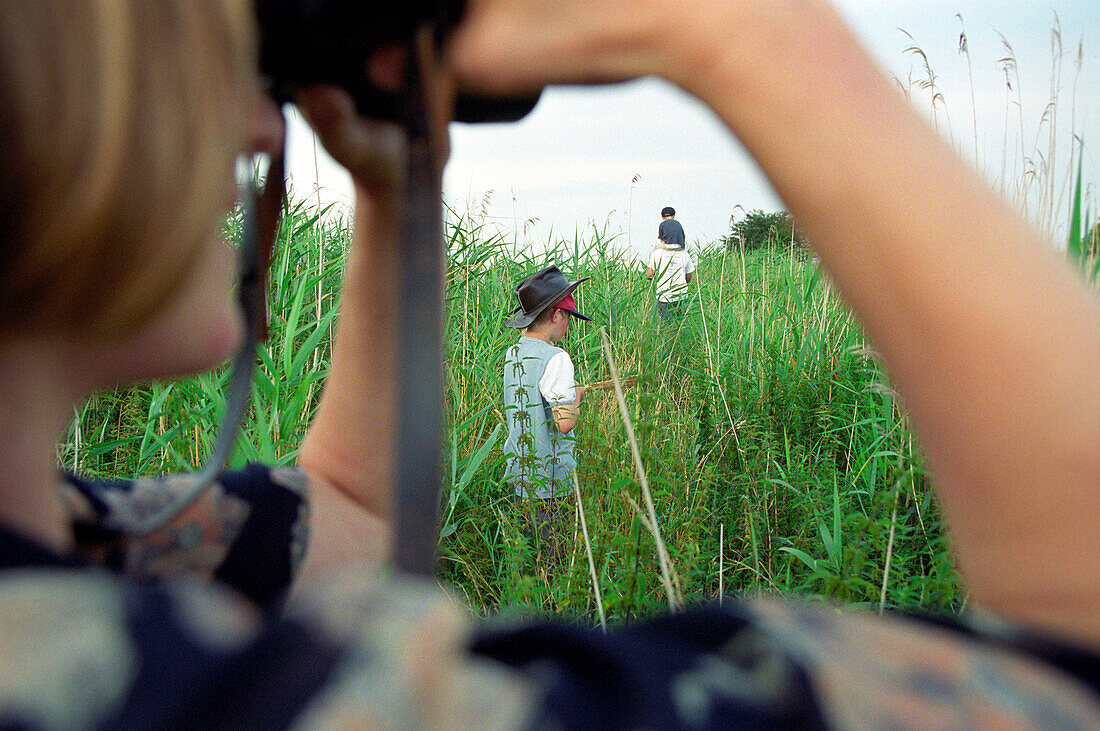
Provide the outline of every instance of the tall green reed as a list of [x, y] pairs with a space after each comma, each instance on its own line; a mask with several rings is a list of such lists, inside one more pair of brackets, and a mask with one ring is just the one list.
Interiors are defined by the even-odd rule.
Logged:
[[[636, 506], [643, 505], [625, 428], [612, 398], [595, 393], [585, 401], [578, 434], [579, 481], [593, 555], [590, 569], [577, 522], [566, 527], [576, 539], [563, 567], [543, 567], [503, 482], [502, 358], [517, 334], [501, 325], [513, 302], [513, 283], [552, 260], [571, 277], [592, 277], [577, 292], [578, 307], [605, 328], [621, 373], [639, 376], [625, 395], [674, 579], [688, 602], [713, 598], [718, 591], [775, 591], [828, 596], [856, 602], [883, 603], [951, 607], [958, 603], [957, 582], [945, 554], [939, 521], [903, 416], [860, 331], [816, 267], [797, 250], [746, 255], [717, 246], [695, 252], [699, 266], [687, 315], [678, 325], [664, 324], [655, 314], [652, 284], [613, 252], [610, 239], [598, 229], [543, 253], [516, 257], [499, 235], [490, 235], [468, 219], [455, 217], [448, 223], [447, 411], [440, 562], [444, 577], [482, 611], [515, 607], [619, 618], [647, 613], [668, 605], [652, 529]], [[347, 225], [295, 204], [288, 207], [272, 263], [270, 341], [261, 349], [251, 408], [232, 465], [254, 460], [278, 464], [293, 463], [329, 366], [336, 295], [350, 235]], [[221, 370], [192, 378], [98, 394], [82, 407], [59, 454], [63, 465], [109, 477], [194, 469], [213, 444], [229, 375]], [[575, 362], [580, 383], [609, 378], [596, 326], [574, 326], [565, 344]], [[598, 607], [592, 587], [593, 568], [603, 593]]]

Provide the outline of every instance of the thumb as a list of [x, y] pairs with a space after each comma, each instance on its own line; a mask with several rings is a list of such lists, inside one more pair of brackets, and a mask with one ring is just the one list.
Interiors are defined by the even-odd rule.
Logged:
[[351, 95], [341, 88], [329, 85], [316, 85], [303, 88], [298, 93], [295, 101], [331, 156], [349, 171], [357, 183], [373, 191], [398, 185], [403, 178], [406, 147], [405, 136], [397, 125], [364, 118], [358, 113]]

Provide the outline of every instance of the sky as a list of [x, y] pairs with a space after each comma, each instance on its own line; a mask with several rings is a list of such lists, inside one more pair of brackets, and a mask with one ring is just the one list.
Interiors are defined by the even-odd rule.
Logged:
[[[451, 125], [452, 154], [444, 176], [444, 200], [451, 209], [499, 231], [505, 240], [538, 250], [551, 240], [590, 239], [594, 230], [621, 249], [644, 254], [652, 247], [663, 206], [674, 206], [691, 242], [708, 243], [728, 233], [731, 217], [756, 209], [773, 212], [784, 207], [752, 159], [708, 108], [673, 86], [655, 78], [599, 87], [558, 87], [547, 89], [533, 113], [515, 124]], [[991, 182], [1027, 180], [1027, 161], [1051, 161], [1055, 191], [1049, 210], [1069, 210], [1070, 157], [1075, 134], [1085, 140], [1084, 177], [1086, 184], [1097, 181], [1100, 140], [1100, 0], [905, 0], [839, 0], [837, 6], [882, 68], [906, 89], [914, 106]], [[287, 154], [294, 193], [346, 211], [351, 199], [348, 176], [319, 147], [301, 120], [292, 116]], [[923, 59], [907, 49], [917, 45], [927, 58], [939, 97], [934, 106]], [[1006, 88], [1005, 56], [1015, 57], [1011, 94]], [[1048, 228], [1059, 236], [1066, 214], [1057, 212]], [[966, 33], [971, 72], [958, 46], [961, 31]], [[1054, 32], [1057, 19], [1062, 55], [1055, 54]], [[1041, 212], [1030, 214], [1040, 224]]]

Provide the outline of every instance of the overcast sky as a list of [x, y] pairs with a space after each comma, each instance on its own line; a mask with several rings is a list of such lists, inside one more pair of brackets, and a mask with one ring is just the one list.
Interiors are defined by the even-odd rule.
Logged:
[[[708, 109], [673, 87], [658, 80], [646, 79], [607, 88], [549, 88], [532, 114], [519, 123], [504, 125], [452, 125], [452, 156], [444, 177], [444, 198], [457, 212], [486, 216], [487, 224], [500, 228], [507, 239], [539, 246], [550, 238], [572, 240], [578, 229], [586, 238], [594, 225], [617, 237], [619, 244], [643, 252], [652, 247], [662, 206], [674, 206], [690, 240], [711, 241], [727, 233], [731, 214], [753, 209], [778, 210], [783, 207], [751, 159]], [[1073, 129], [1086, 140], [1085, 181], [1097, 181], [1097, 157], [1088, 150], [1100, 145], [1100, 0], [1052, 0], [1044, 3], [1009, 0], [840, 0], [838, 5], [883, 68], [911, 90], [912, 103], [931, 119], [931, 93], [918, 85], [928, 77], [920, 58], [905, 50], [915, 44], [925, 52], [943, 101], [935, 106], [938, 126], [968, 160], [974, 161], [974, 122], [966, 57], [958, 52], [960, 31], [966, 28], [977, 112], [978, 163], [992, 183], [1003, 174], [1011, 180], [1024, 179], [1023, 158], [1042, 159], [1049, 157], [1050, 118], [1054, 120], [1057, 196], [1062, 209], [1068, 208], [1067, 174]], [[321, 150], [315, 167], [313, 138], [295, 122], [288, 149], [293, 188], [298, 196], [314, 195], [319, 182], [321, 200], [348, 206], [350, 183]], [[1052, 39], [1056, 13], [1060, 23], [1063, 52], [1059, 86], [1052, 91]], [[1016, 60], [1011, 103], [1005, 99], [1006, 40]], [[1083, 40], [1083, 53], [1078, 74], [1078, 50]], [[1053, 118], [1047, 103], [1056, 98]]]

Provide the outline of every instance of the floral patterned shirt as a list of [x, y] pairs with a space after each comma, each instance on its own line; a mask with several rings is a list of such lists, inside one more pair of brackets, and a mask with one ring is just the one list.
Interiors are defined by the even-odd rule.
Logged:
[[345, 575], [303, 601], [284, 604], [285, 591], [306, 548], [308, 503], [303, 477], [293, 469], [254, 467], [225, 476], [167, 526], [137, 539], [126, 531], [186, 489], [187, 476], [113, 484], [70, 479], [78, 554], [61, 556], [10, 530], [0, 528], [0, 728], [441, 728], [1001, 728], [1100, 729], [1100, 659], [1085, 651], [993, 620], [887, 617], [826, 606], [764, 600], [700, 607], [604, 633], [569, 621], [473, 621], [440, 587], [397, 577]]

